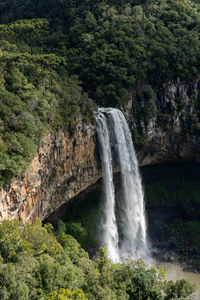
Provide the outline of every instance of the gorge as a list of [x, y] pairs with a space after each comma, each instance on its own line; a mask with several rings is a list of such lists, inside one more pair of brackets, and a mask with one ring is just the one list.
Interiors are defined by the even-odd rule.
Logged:
[[[80, 114], [75, 120], [76, 126], [72, 133], [62, 128], [57, 132], [51, 132], [46, 135], [41, 142], [37, 154], [21, 180], [15, 180], [10, 184], [4, 186], [0, 193], [1, 204], [1, 211], [0, 220], [18, 218], [24, 221], [31, 220], [38, 215], [43, 220], [64, 203], [76, 196], [81, 192], [89, 187], [102, 177], [99, 155], [99, 151], [97, 147], [96, 129], [93, 122], [84, 123]], [[190, 111], [193, 111], [193, 115], [198, 113], [198, 109], [193, 104], [192, 99], [195, 99], [194, 103], [196, 103], [198, 98], [198, 84], [188, 84], [178, 81], [172, 82], [162, 87], [162, 94], [160, 90], [145, 99], [145, 85], [130, 93], [130, 99], [121, 108], [125, 115], [129, 125], [133, 138], [140, 166], [171, 163], [175, 162], [196, 161], [200, 161], [200, 151], [198, 131], [193, 130], [182, 123], [181, 115], [186, 113], [188, 119], [191, 115]], [[170, 113], [169, 128], [163, 127], [159, 120], [159, 113]], [[153, 115], [144, 114], [144, 119], [139, 115], [139, 111], [143, 110], [150, 101], [153, 105], [154, 109]], [[136, 105], [137, 94], [143, 94], [144, 102]], [[185, 107], [180, 111], [178, 109], [180, 96]], [[146, 139], [141, 141], [141, 134]]]
[[[56, 132], [50, 132], [43, 139], [36, 155], [26, 172], [24, 178], [12, 181], [10, 185], [4, 185], [0, 193], [1, 220], [18, 218], [24, 222], [32, 222], [38, 215], [43, 221], [52, 214], [57, 218], [62, 215], [63, 205], [75, 201], [79, 203], [78, 198], [87, 199], [88, 191], [98, 184], [102, 177], [99, 147], [98, 149], [95, 121], [85, 122], [79, 114], [75, 119], [76, 125], [75, 130], [71, 133], [63, 128]], [[156, 115], [149, 120], [146, 114], [144, 124], [138, 117], [134, 102], [139, 92], [144, 94], [145, 86], [132, 93], [126, 106], [121, 107], [127, 119], [133, 138], [140, 167], [149, 166], [143, 169], [148, 171], [151, 179], [159, 180], [163, 175], [157, 173], [156, 165], [194, 161], [200, 161], [200, 152], [198, 131], [191, 132], [182, 124], [181, 115], [184, 111], [178, 112], [177, 107], [180, 97], [185, 105], [188, 118], [192, 109], [195, 114], [199, 112], [192, 104], [192, 99], [198, 99], [197, 85], [187, 84], [179, 81], [163, 86], [163, 93], [158, 92], [150, 97], [153, 102]], [[158, 197], [149, 195], [149, 175], [144, 175], [144, 180], [147, 191], [147, 203], [148, 219], [150, 223], [150, 231], [156, 246], [159, 242], [159, 232], [164, 232], [163, 237], [169, 234], [168, 230], [163, 230], [161, 217], [167, 221], [165, 214], [169, 211], [169, 219], [172, 211], [179, 211], [179, 207], [183, 207], [183, 216], [189, 216], [187, 222], [198, 219], [198, 196], [190, 196], [185, 200], [179, 195], [169, 207], [172, 196], [165, 196], [164, 192]], [[158, 111], [171, 111], [171, 124], [169, 129], [163, 127], [159, 122]], [[192, 246], [186, 246], [187, 255], [194, 257], [198, 256], [198, 242], [192, 242]], [[137, 140], [137, 134], [142, 130], [143, 135], [146, 139], [144, 144]], [[119, 184], [118, 175], [119, 167], [114, 164], [113, 171]], [[173, 180], [176, 181], [181, 176], [178, 171]], [[196, 207], [196, 214], [192, 213], [190, 207]], [[176, 191], [180, 191], [180, 185], [177, 181]], [[162, 248], [165, 249], [166, 244], [162, 238]], [[159, 190], [164, 188], [160, 185], [157, 192], [155, 186], [155, 193], [159, 193]], [[187, 186], [191, 175], [189, 176], [184, 186]], [[191, 181], [191, 192], [195, 189]], [[176, 219], [182, 219], [182, 215], [177, 215]], [[198, 236], [198, 223], [195, 228]], [[188, 173], [192, 174], [192, 166]], [[158, 219], [158, 223], [150, 221]], [[174, 244], [172, 235], [170, 240]], [[196, 163], [195, 170], [199, 167]], [[135, 128], [138, 132], [135, 136]], [[181, 248], [177, 248], [178, 254]], [[163, 100], [158, 101], [161, 96]], [[181, 255], [185, 256], [181, 250]], [[197, 270], [199, 268], [195, 262]], [[82, 193], [86, 195], [83, 198]]]
[[[174, 278], [172, 273], [166, 278], [162, 266], [152, 266], [149, 260], [168, 263], [171, 272], [176, 262], [180, 263], [183, 269], [195, 273], [200, 273], [200, 66], [200, 3], [196, 0], [134, 0], [86, 0], [1, 0], [0, 5], [0, 300], [55, 300], [59, 299], [68, 300], [160, 300], [198, 298], [194, 285], [180, 278], [179, 271], [175, 282], [165, 280]], [[199, 283], [199, 276], [194, 280]]]

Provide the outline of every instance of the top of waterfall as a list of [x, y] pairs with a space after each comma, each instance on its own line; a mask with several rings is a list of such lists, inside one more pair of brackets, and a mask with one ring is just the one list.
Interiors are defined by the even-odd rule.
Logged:
[[108, 114], [113, 112], [117, 112], [121, 114], [123, 114], [121, 110], [117, 108], [109, 107], [103, 108], [105, 107], [98, 107], [98, 109], [97, 116], [99, 112]]
[[105, 112], [109, 112], [115, 110], [119, 111], [119, 109], [110, 107], [105, 107], [107, 108], [102, 107], [98, 107], [98, 111]]

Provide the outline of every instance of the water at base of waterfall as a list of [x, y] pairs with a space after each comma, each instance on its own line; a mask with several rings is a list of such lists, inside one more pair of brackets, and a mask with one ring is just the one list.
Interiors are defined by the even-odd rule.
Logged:
[[[97, 132], [103, 175], [103, 191], [101, 211], [101, 237], [101, 245], [106, 248], [108, 257], [115, 262], [120, 262], [124, 261], [128, 258], [138, 259], [142, 259], [146, 262], [150, 261], [151, 257], [147, 238], [143, 190], [136, 156], [129, 127], [123, 114], [120, 110], [112, 108], [99, 108], [96, 116], [97, 128]], [[113, 156], [120, 168], [120, 190], [116, 196], [113, 178]]]

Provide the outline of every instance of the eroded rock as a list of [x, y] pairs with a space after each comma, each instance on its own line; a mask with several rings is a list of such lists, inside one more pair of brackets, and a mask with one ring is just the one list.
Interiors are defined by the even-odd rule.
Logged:
[[0, 220], [18, 218], [24, 222], [31, 221], [37, 216], [43, 219], [70, 199], [96, 182], [100, 178], [101, 173], [97, 157], [96, 136], [95, 126], [84, 124], [80, 118], [75, 132], [71, 135], [66, 130], [61, 130], [55, 134], [50, 133], [43, 139], [37, 155], [33, 160], [27, 171], [24, 179], [15, 181], [5, 188], [0, 191]]

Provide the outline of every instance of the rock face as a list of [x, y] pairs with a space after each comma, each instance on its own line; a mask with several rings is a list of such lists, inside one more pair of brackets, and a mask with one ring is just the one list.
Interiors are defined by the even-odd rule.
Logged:
[[97, 157], [98, 153], [96, 146], [96, 133], [95, 126], [91, 125], [85, 125], [79, 118], [77, 127], [75, 131], [71, 136], [65, 131], [60, 130], [57, 134], [49, 134], [44, 138], [36, 156], [27, 171], [24, 179], [15, 181], [9, 186], [1, 190], [0, 195], [0, 220], [17, 218], [25, 222], [30, 222], [37, 216], [44, 219], [51, 213], [63, 204], [91, 185], [96, 182], [101, 175]]
[[167, 163], [167, 162], [190, 161], [200, 160], [200, 104], [198, 103], [200, 98], [200, 82], [182, 82], [176, 79], [176, 81], [165, 84], [160, 87], [153, 90], [150, 85], [143, 83], [134, 90], [131, 94], [127, 105], [123, 109], [133, 133], [134, 143], [138, 150], [138, 157], [141, 165]]
[[[91, 124], [89, 125], [84, 124], [80, 116], [77, 120], [77, 127], [72, 135], [62, 129], [55, 134], [51, 133], [44, 138], [36, 156], [27, 171], [24, 179], [15, 181], [11, 184], [0, 191], [0, 220], [17, 218], [25, 222], [31, 222], [37, 215], [43, 220], [65, 203], [95, 183], [101, 176], [100, 163], [98, 157], [95, 126]], [[157, 164], [181, 161], [200, 161], [200, 103], [198, 105], [200, 85], [199, 83], [184, 83], [179, 80], [175, 82], [170, 82], [154, 90], [149, 85], [144, 83], [139, 86], [131, 93], [129, 101], [122, 108], [128, 121], [133, 134], [134, 142], [136, 147], [140, 165]]]

